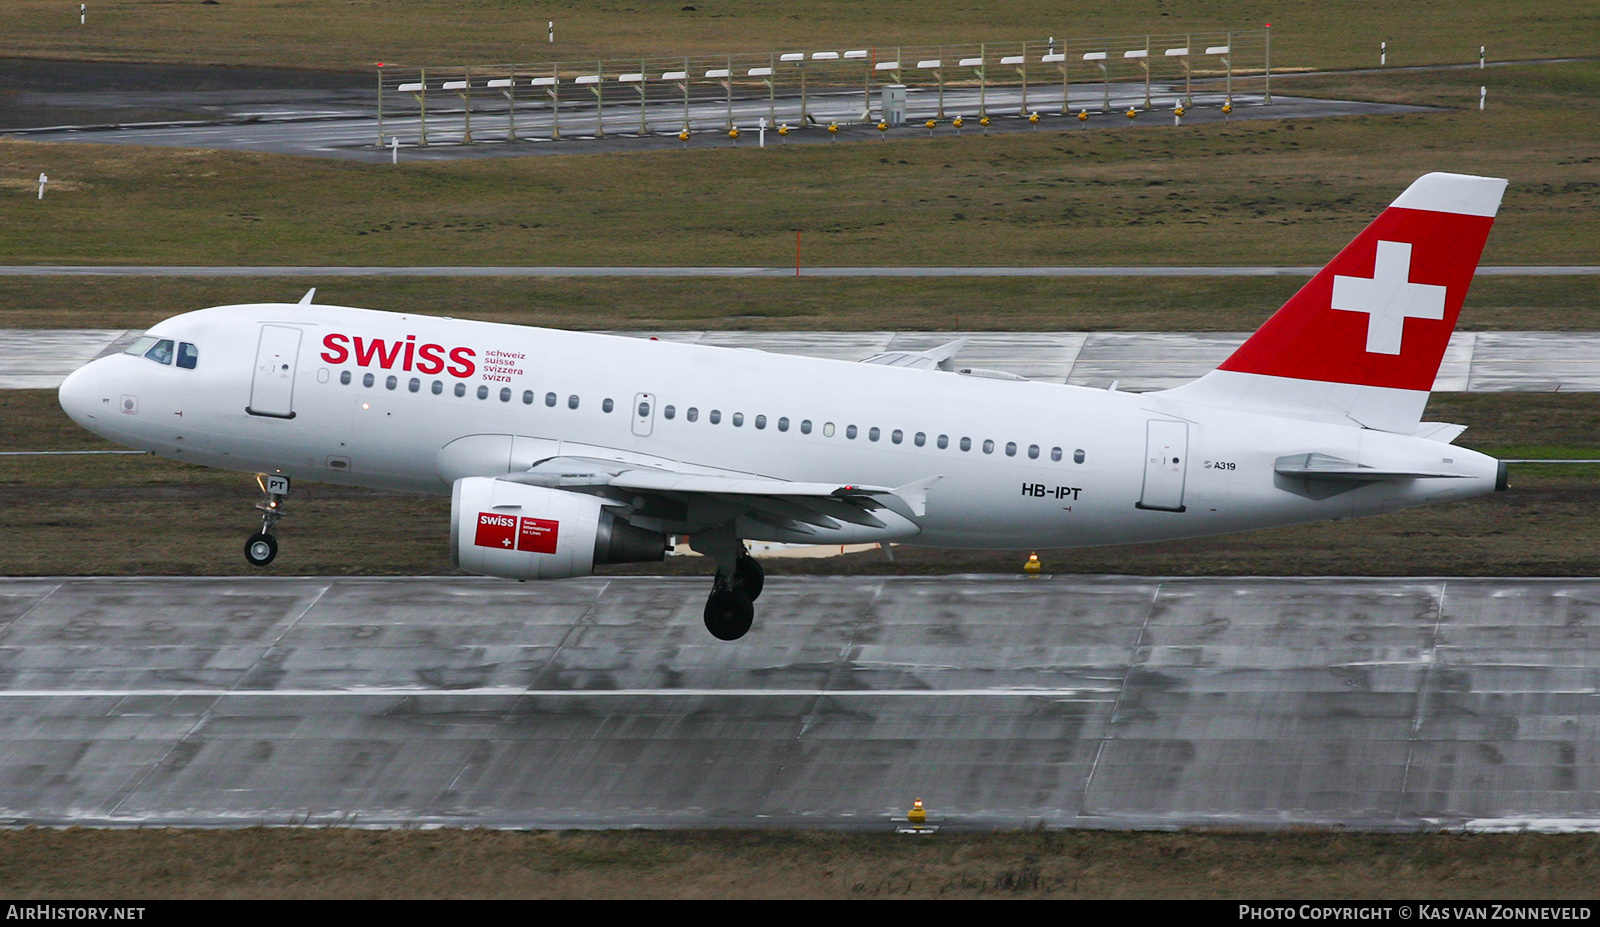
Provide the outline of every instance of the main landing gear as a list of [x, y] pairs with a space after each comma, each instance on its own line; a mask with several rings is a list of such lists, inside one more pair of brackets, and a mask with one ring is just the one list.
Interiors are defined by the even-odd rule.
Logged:
[[261, 530], [249, 538], [244, 547], [244, 554], [247, 562], [256, 567], [265, 567], [274, 560], [278, 552], [278, 542], [275, 536], [275, 525], [285, 514], [282, 510], [282, 503], [289, 490], [289, 479], [281, 476], [261, 474], [256, 478], [265, 498], [254, 507], [262, 513]]
[[764, 585], [764, 573], [759, 563], [747, 553], [740, 553], [735, 559], [735, 566], [731, 575], [719, 568], [714, 581], [713, 590], [707, 602], [704, 615], [707, 629], [716, 638], [726, 641], [736, 640], [744, 636], [751, 628], [754, 616], [753, 601], [759, 597]]
[[693, 534], [688, 543], [693, 550], [716, 560], [717, 572], [704, 612], [705, 625], [712, 636], [725, 641], [738, 640], [751, 629], [754, 615], [753, 603], [760, 595], [764, 585], [764, 575], [760, 564], [749, 555], [741, 539], [735, 536], [731, 524]]

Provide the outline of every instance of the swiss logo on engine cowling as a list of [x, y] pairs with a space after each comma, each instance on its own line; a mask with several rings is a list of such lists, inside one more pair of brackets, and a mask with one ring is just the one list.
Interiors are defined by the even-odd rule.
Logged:
[[514, 516], [493, 513], [479, 512], [477, 528], [474, 543], [478, 546], [510, 550], [514, 548], [516, 543], [518, 518]]
[[514, 516], [480, 511], [474, 541], [475, 546], [547, 554], [556, 554], [559, 534], [559, 521], [555, 520]]

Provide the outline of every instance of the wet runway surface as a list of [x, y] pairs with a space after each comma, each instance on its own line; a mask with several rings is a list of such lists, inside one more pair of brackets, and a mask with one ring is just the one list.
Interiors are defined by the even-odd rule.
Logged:
[[1014, 827], [1324, 826], [1382, 830], [1431, 827], [1591, 829], [1600, 825], [1600, 580], [985, 577], [771, 578], [749, 637], [718, 643], [700, 625], [705, 581], [673, 578], [593, 578], [532, 585], [473, 578], [13, 579], [0, 584], [0, 817], [11, 824], [434, 824], [539, 827], [799, 826], [886, 829], [919, 796], [945, 828]]
[[[619, 333], [631, 336], [855, 361], [889, 350], [925, 350], [963, 337], [969, 341], [955, 357], [958, 368], [990, 368], [1044, 381], [1103, 388], [1116, 382], [1121, 390], [1148, 390], [1174, 387], [1211, 371], [1245, 340], [1249, 333], [1056, 332], [1052, 333], [940, 332], [775, 332], [651, 331]], [[1460, 332], [1453, 333], [1433, 389], [1438, 391], [1600, 391], [1600, 332]], [[140, 332], [111, 330], [0, 330], [0, 388], [56, 388], [68, 374], [91, 359], [131, 342]]]

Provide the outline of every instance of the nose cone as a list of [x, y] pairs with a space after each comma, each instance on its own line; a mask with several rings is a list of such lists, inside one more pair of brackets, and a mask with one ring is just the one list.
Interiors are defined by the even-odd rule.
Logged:
[[103, 398], [101, 384], [103, 377], [99, 360], [79, 368], [64, 380], [58, 390], [58, 400], [62, 408], [73, 421], [91, 432], [99, 433], [96, 420]]

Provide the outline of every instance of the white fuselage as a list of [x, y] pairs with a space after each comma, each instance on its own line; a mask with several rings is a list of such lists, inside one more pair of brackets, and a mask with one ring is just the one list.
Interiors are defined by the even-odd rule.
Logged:
[[[900, 487], [933, 477], [915, 544], [976, 548], [1068, 547], [1210, 535], [1269, 526], [1374, 513], [1490, 492], [1496, 484], [1495, 460], [1442, 442], [1334, 423], [1190, 403], [1163, 392], [1136, 394], [601, 335], [315, 305], [262, 304], [208, 309], [175, 317], [152, 328], [150, 335], [198, 346], [198, 361], [191, 370], [129, 354], [106, 357], [75, 373], [61, 388], [62, 404], [79, 424], [118, 443], [202, 465], [386, 489], [448, 494], [455, 478], [515, 473], [549, 457], [599, 454], [792, 480]], [[1285, 488], [1274, 461], [1308, 453], [1456, 476], [1366, 483], [1321, 499]], [[283, 357], [268, 358], [263, 325]]]

